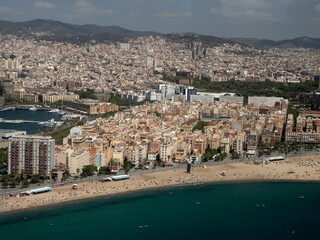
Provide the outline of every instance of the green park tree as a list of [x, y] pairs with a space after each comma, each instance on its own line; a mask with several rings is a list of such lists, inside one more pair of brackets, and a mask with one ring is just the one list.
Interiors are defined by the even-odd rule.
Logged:
[[95, 174], [93, 173], [97, 171], [97, 167], [93, 165], [85, 165], [82, 170], [81, 176], [84, 177], [91, 176]]

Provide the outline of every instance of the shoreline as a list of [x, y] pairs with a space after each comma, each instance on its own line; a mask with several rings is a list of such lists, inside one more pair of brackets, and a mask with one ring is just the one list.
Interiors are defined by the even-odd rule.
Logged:
[[105, 198], [110, 199], [117, 197], [128, 195], [132, 193], [144, 192], [148, 192], [150, 190], [162, 190], [180, 187], [196, 186], [203, 185], [210, 185], [229, 184], [262, 183], [313, 183], [315, 184], [320, 183], [320, 180], [300, 180], [276, 179], [270, 180], [266, 179], [262, 180], [263, 179], [255, 179], [247, 180], [245, 179], [240, 181], [238, 180], [225, 180], [217, 182], [201, 182], [190, 184], [180, 184], [174, 185], [162, 186], [155, 188], [149, 188], [130, 190], [119, 193], [101, 195], [94, 197], [88, 196], [81, 198], [71, 200], [52, 203], [49, 203], [45, 205], [38, 206], [31, 208], [18, 209], [5, 211], [0, 211], [0, 216], [4, 216], [14, 214], [31, 212], [35, 210], [39, 210], [52, 207], [66, 205], [70, 205], [74, 203], [77, 203], [93, 201]]
[[[35, 195], [20, 197], [11, 197], [8, 199], [4, 198], [0, 199], [0, 215], [7, 214], [30, 211], [47, 207], [76, 202], [94, 200], [98, 198], [119, 196], [136, 192], [141, 192], [151, 190], [157, 190], [179, 186], [183, 187], [201, 184], [253, 183], [266, 182], [274, 183], [278, 182], [313, 183], [320, 183], [320, 163], [317, 156], [304, 156], [300, 157], [294, 157], [281, 162], [273, 162], [267, 165], [263, 164], [259, 165], [255, 165], [246, 163], [232, 163], [224, 165], [209, 166], [205, 168], [201, 167], [194, 167], [189, 175], [184, 169], [170, 169], [162, 171], [145, 173], [134, 175], [128, 180], [108, 182], [88, 181], [78, 184], [79, 190], [71, 190], [72, 184], [56, 187], [51, 192]], [[294, 174], [288, 174], [292, 169], [294, 169]], [[226, 171], [226, 175], [222, 176], [222, 171]]]

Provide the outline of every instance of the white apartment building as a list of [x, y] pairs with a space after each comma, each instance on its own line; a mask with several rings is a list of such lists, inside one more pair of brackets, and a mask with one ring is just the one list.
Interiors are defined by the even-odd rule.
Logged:
[[167, 162], [172, 161], [172, 147], [170, 143], [163, 143], [162, 145], [161, 143], [160, 150], [160, 158], [163, 160], [161, 161]]
[[78, 169], [82, 170], [83, 166], [88, 165], [90, 165], [90, 158], [89, 151], [85, 151], [81, 149], [77, 148], [70, 156], [68, 160], [68, 165], [69, 171], [71, 175], [77, 175], [77, 169]]

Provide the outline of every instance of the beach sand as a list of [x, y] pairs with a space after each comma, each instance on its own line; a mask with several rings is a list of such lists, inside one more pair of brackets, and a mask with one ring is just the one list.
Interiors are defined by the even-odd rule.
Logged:
[[[83, 199], [93, 198], [101, 196], [118, 194], [126, 192], [164, 187], [178, 185], [182, 185], [200, 183], [211, 183], [229, 181], [310, 181], [320, 181], [320, 158], [317, 156], [305, 156], [292, 158], [279, 162], [272, 162], [269, 164], [264, 164], [256, 165], [252, 163], [236, 163], [204, 167], [198, 167], [192, 168], [191, 174], [186, 173], [186, 169], [170, 169], [161, 171], [144, 173], [132, 176], [129, 180], [106, 182], [92, 181], [82, 182], [78, 184], [79, 190], [72, 190], [72, 184], [56, 187], [54, 187], [52, 192], [34, 195], [19, 197], [1, 197], [0, 202], [0, 214], [5, 212], [25, 210], [34, 208]], [[225, 176], [222, 176], [222, 171], [226, 171]]]

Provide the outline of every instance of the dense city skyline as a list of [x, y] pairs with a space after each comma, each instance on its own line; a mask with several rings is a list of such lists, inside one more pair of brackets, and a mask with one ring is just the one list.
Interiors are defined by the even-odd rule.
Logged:
[[39, 18], [57, 20], [74, 24], [95, 24], [103, 26], [116, 25], [133, 30], [148, 31], [157, 31], [163, 33], [178, 32], [194, 32], [200, 34], [206, 34], [221, 37], [251, 37], [263, 39], [279, 40], [304, 36], [315, 37], [320, 37], [320, 5], [318, 1], [314, 0], [303, 1], [297, 0], [268, 1], [264, 0], [207, 0], [199, 1], [185, 0], [163, 1], [159, 2], [146, 0], [124, 0], [116, 1], [86, 0], [60, 1], [16, 0], [12, 1], [0, 1], [0, 8], [1, 20], [16, 21], [25, 21]]
[[102, 239], [107, 236], [113, 239], [230, 239], [241, 238], [282, 240], [290, 238], [317, 239], [318, 231], [320, 183], [320, 10], [319, 0], [220, 0], [121, 0], [117, 1], [89, 0], [13, 0], [7, 2], [0, 0], [0, 228], [2, 239], [33, 239], [39, 235], [51, 239], [62, 236], [67, 239]]

